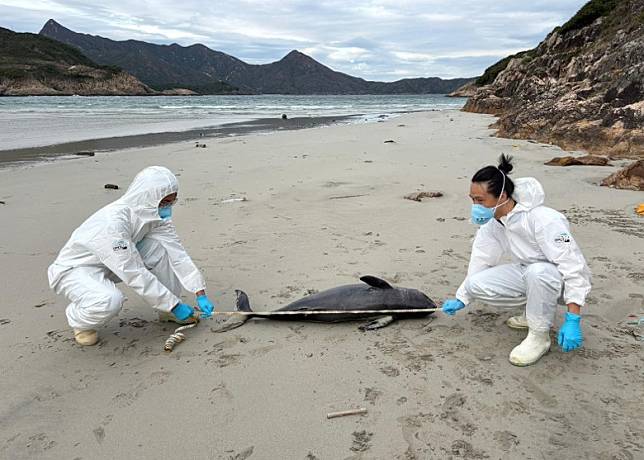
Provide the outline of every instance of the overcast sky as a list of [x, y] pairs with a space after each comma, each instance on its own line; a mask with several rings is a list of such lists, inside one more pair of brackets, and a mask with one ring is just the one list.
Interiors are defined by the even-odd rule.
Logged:
[[160, 44], [177, 43], [183, 45], [201, 43], [251, 63], [266, 63], [278, 60], [293, 49], [300, 50], [335, 70], [372, 80], [391, 81], [406, 77], [437, 76], [445, 78], [475, 76], [502, 57], [535, 46], [556, 26], [565, 22], [584, 4], [586, 0], [440, 0], [409, 1], [405, 0], [290, 0], [270, 1], [184, 0], [180, 2], [164, 0], [112, 0], [100, 2], [81, 0], [0, 0], [0, 26], [20, 32], [37, 32], [50, 17], [72, 30], [118, 40], [137, 39]]

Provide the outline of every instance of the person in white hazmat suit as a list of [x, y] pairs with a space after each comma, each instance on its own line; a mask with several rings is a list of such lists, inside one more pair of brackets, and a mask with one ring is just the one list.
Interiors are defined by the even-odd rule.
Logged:
[[[480, 301], [494, 306], [507, 307], [525, 306], [525, 313], [507, 320], [508, 327], [528, 330], [527, 337], [510, 352], [509, 360], [513, 365], [526, 366], [535, 363], [551, 348], [549, 331], [553, 324], [558, 302], [562, 296], [568, 310], [558, 336], [558, 342], [565, 353], [583, 345], [580, 311], [591, 289], [591, 278], [589, 269], [579, 247], [570, 232], [569, 223], [564, 215], [543, 205], [545, 196], [542, 185], [534, 178], [518, 178], [514, 182], [507, 176], [513, 169], [510, 157], [502, 155], [498, 167], [488, 166], [478, 171], [472, 178], [470, 196], [473, 202], [471, 213], [473, 223], [481, 225], [474, 239], [467, 276], [457, 291], [455, 298], [443, 302], [442, 310], [451, 315], [474, 301]], [[512, 262], [503, 264], [503, 259], [509, 256]]]
[[206, 317], [212, 315], [214, 306], [206, 294], [204, 279], [180, 242], [171, 218], [173, 207], [178, 195], [178, 181], [172, 172], [165, 167], [151, 166], [139, 172], [123, 196], [94, 213], [74, 231], [49, 269], [48, 276], [51, 288], [71, 300], [66, 309], [67, 320], [79, 345], [94, 345], [98, 340], [97, 329], [119, 313], [126, 298], [114, 283], [122, 281], [159, 312], [160, 320], [184, 323], [196, 321], [199, 315], [194, 308], [181, 302], [180, 296], [182, 288], [197, 295], [198, 310]]

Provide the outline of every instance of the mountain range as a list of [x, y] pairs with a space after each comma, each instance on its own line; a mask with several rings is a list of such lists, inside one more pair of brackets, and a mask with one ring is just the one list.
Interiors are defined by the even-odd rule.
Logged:
[[470, 78], [442, 79], [437, 77], [404, 79], [393, 82], [375, 82], [337, 72], [296, 50], [292, 51], [279, 61], [267, 64], [250, 64], [220, 51], [213, 50], [200, 43], [185, 47], [177, 44], [161, 45], [134, 40], [117, 41], [102, 37], [75, 32], [50, 19], [41, 30], [40, 34], [76, 48], [93, 61], [101, 65], [111, 65], [120, 67], [136, 77], [150, 87], [160, 91], [172, 88], [184, 88], [200, 94], [227, 93], [272, 94], [415, 94], [448, 93], [474, 79]]

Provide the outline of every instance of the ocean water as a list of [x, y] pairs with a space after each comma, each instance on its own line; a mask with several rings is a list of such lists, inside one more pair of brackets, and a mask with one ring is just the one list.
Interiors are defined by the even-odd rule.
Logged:
[[10, 97], [0, 98], [0, 150], [45, 146], [67, 142], [151, 133], [182, 131], [266, 118], [279, 118], [284, 112], [289, 118], [300, 117], [339, 116], [355, 115], [350, 121], [357, 122], [373, 121], [382, 115], [392, 115], [416, 111], [460, 109], [465, 102], [465, 98], [449, 98], [443, 95], [425, 95], [297, 96], [275, 95], [247, 96], [146, 96], [142, 97], [96, 96], [88, 97], [82, 96]]

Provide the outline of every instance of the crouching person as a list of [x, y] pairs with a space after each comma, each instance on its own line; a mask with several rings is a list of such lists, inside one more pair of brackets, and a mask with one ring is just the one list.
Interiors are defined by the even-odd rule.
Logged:
[[[509, 360], [513, 365], [522, 366], [534, 364], [551, 348], [549, 332], [553, 325], [558, 302], [562, 296], [567, 308], [564, 322], [558, 333], [558, 342], [564, 352], [569, 352], [582, 346], [581, 312], [591, 288], [591, 276], [582, 252], [570, 232], [568, 221], [564, 215], [544, 205], [544, 189], [535, 178], [522, 178], [512, 181], [508, 176], [513, 168], [510, 157], [502, 156], [498, 167], [488, 166], [478, 171], [472, 178], [470, 196], [473, 201], [472, 222], [480, 226], [474, 241], [467, 276], [456, 293], [455, 299], [448, 299], [443, 304], [443, 311], [452, 315], [475, 300], [499, 307], [525, 306], [525, 313], [508, 319], [508, 327], [528, 330], [526, 338], [510, 352]], [[512, 263], [502, 263], [503, 256], [511, 256]]]
[[181, 244], [172, 221], [172, 207], [176, 201], [178, 192], [178, 180], [166, 167], [153, 166], [144, 169], [138, 174], [122, 197], [97, 211], [75, 230], [48, 271], [49, 282], [52, 289], [68, 298], [70, 302], [66, 309], [66, 316], [78, 344], [88, 346], [98, 342], [97, 329], [118, 314], [126, 298], [114, 283], [122, 282], [131, 288], [159, 313], [160, 320], [184, 324], [196, 321], [198, 315], [192, 306], [182, 303], [179, 297], [183, 289], [195, 294], [199, 310], [204, 317], [213, 314], [214, 306], [207, 296], [204, 278]]

